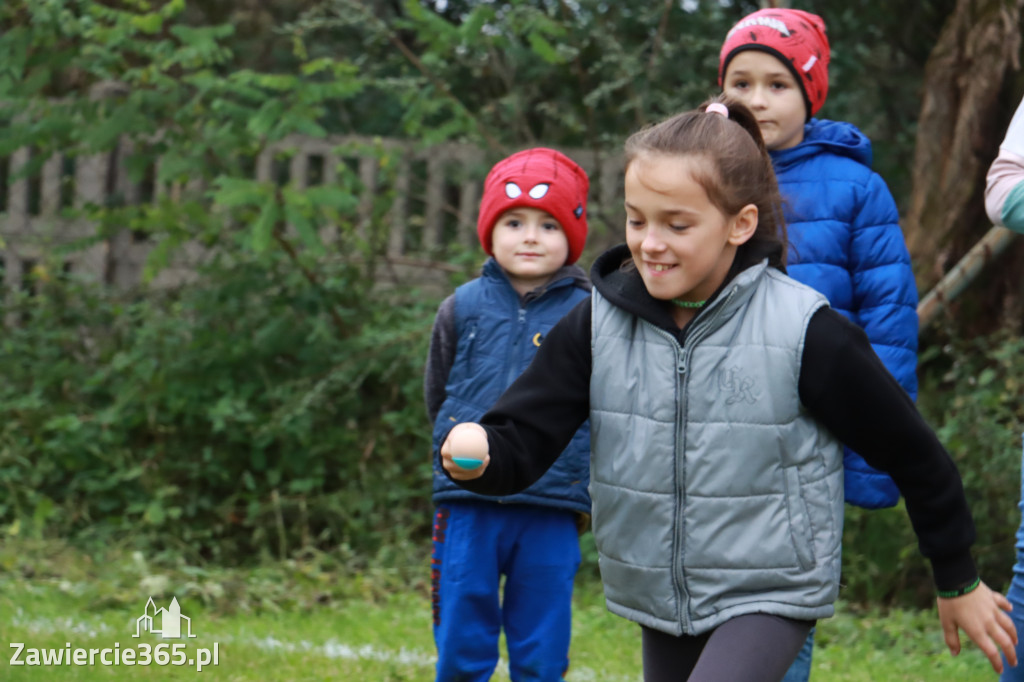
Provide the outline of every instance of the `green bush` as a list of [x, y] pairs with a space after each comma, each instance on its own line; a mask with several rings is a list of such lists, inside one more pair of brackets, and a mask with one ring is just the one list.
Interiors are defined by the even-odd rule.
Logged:
[[422, 405], [422, 365], [436, 302], [410, 294], [375, 292], [360, 268], [343, 263], [320, 265], [321, 287], [312, 287], [283, 256], [268, 255], [218, 263], [203, 273], [202, 282], [169, 294], [126, 300], [111, 291], [72, 282], [50, 281], [38, 272], [37, 295], [24, 296], [6, 311], [21, 321], [6, 332], [0, 357], [0, 411], [4, 416], [0, 439], [0, 520], [11, 534], [72, 536], [83, 542], [105, 542], [127, 536], [138, 545], [231, 562], [256, 554], [286, 555], [303, 546], [341, 547], [366, 556], [422, 530], [429, 524], [429, 429]]

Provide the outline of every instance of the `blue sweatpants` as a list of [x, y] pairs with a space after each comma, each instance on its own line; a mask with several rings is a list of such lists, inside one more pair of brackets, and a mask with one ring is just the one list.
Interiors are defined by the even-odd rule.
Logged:
[[[513, 682], [551, 682], [562, 680], [567, 667], [571, 632], [571, 607], [573, 584], [581, 559], [574, 512], [522, 505], [505, 505], [487, 502], [455, 502], [439, 504], [435, 515], [432, 562], [432, 593], [435, 643], [438, 651], [436, 682], [486, 682], [492, 676], [499, 657], [499, 633], [504, 627], [509, 656], [510, 677]], [[505, 576], [504, 595], [498, 595], [501, 575]]]

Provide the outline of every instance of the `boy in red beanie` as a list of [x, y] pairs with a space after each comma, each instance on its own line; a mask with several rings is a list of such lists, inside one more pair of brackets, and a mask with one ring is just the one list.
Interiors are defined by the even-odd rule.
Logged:
[[[436, 682], [482, 682], [491, 679], [499, 657], [499, 632], [505, 627], [511, 680], [560, 681], [568, 667], [573, 581], [581, 560], [577, 534], [589, 517], [589, 425], [584, 424], [550, 470], [528, 490], [503, 498], [481, 496], [461, 488], [444, 475], [437, 450], [453, 423], [478, 420], [528, 365], [550, 328], [578, 303], [589, 300], [590, 282], [577, 264], [587, 236], [586, 208], [589, 180], [583, 169], [564, 155], [552, 149], [536, 148], [519, 152], [495, 164], [485, 180], [478, 221], [478, 237], [488, 258], [480, 277], [460, 287], [441, 304], [434, 323], [425, 374], [425, 395], [428, 414], [433, 424], [433, 500], [436, 506], [432, 561], [434, 635], [438, 653]], [[499, 595], [499, 581], [505, 575], [504, 595]]]
[[[744, 17], [728, 32], [720, 52], [719, 83], [725, 93], [747, 105], [755, 115], [773, 163], [783, 201], [790, 248], [786, 273], [825, 294], [832, 306], [864, 329], [877, 355], [912, 398], [917, 396], [916, 374], [918, 326], [916, 286], [896, 206], [884, 180], [871, 169], [871, 142], [852, 124], [813, 118], [824, 104], [828, 90], [829, 45], [824, 22], [819, 16], [796, 9], [763, 9]], [[846, 502], [869, 509], [894, 506], [900, 496], [891, 478], [867, 465], [859, 455], [847, 449], [844, 455], [844, 490]], [[805, 682], [809, 679], [813, 632], [783, 682]]]

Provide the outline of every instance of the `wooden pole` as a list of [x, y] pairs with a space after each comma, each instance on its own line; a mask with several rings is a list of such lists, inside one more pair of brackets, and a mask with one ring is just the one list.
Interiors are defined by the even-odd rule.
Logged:
[[920, 302], [917, 309], [920, 329], [924, 330], [944, 308], [958, 296], [982, 270], [1007, 248], [1016, 234], [1005, 227], [993, 226], [929, 292]]

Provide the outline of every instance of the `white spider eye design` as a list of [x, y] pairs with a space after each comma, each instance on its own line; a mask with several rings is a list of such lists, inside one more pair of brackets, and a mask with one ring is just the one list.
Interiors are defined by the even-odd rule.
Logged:
[[515, 199], [521, 196], [522, 192], [521, 188], [517, 184], [513, 182], [507, 182], [505, 186], [505, 192], [507, 197], [511, 199]]
[[538, 200], [544, 197], [547, 193], [550, 187], [549, 183], [542, 183], [533, 187], [528, 193], [531, 198]]

